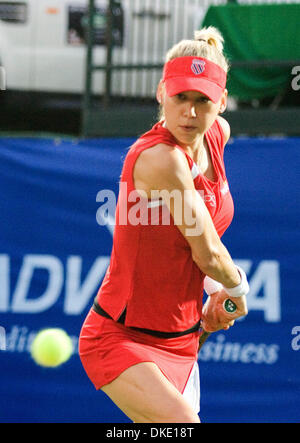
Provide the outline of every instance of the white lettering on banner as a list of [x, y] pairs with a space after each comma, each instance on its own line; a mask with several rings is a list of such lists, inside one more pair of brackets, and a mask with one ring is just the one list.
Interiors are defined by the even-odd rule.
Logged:
[[[268, 365], [273, 365], [277, 363], [279, 359], [279, 353], [280, 349], [278, 344], [270, 343], [255, 343], [229, 342], [226, 334], [214, 333], [201, 349], [198, 358], [199, 361], [212, 362], [218, 362], [234, 364], [239, 363], [243, 364]], [[31, 330], [29, 326], [15, 324], [10, 326], [10, 329], [4, 331], [4, 328], [0, 327], [0, 351], [4, 350], [9, 353], [19, 353], [30, 352], [32, 342], [38, 330]], [[73, 344], [74, 353], [78, 353], [78, 336], [71, 336]], [[300, 347], [298, 343], [297, 348]]]
[[[63, 287], [65, 281], [65, 297], [63, 305], [65, 315], [79, 315], [84, 311], [101, 282], [104, 276], [110, 260], [110, 256], [101, 256], [97, 258], [83, 281], [81, 277], [83, 259], [79, 256], [68, 256], [65, 271], [63, 264], [59, 258], [49, 255], [25, 255], [17, 280], [15, 289], [10, 300], [10, 257], [4, 254], [0, 256], [0, 285], [1, 289], [0, 306], [0, 312], [28, 313], [33, 314], [43, 312], [51, 308], [62, 294]], [[249, 280], [250, 291], [247, 297], [249, 311], [262, 311], [266, 322], [281, 322], [280, 277], [280, 270], [279, 261], [265, 260], [260, 262]], [[30, 289], [34, 276], [34, 272], [38, 269], [45, 269], [48, 273], [47, 287], [43, 293], [30, 298]], [[253, 265], [252, 260], [235, 260], [236, 264], [242, 267], [248, 275]]]
[[0, 326], [0, 351], [5, 351], [6, 349], [6, 332], [4, 327]]
[[[21, 313], [35, 313], [42, 312], [50, 308], [57, 300], [60, 294], [63, 283], [63, 267], [59, 259], [53, 256], [47, 255], [26, 255], [24, 258], [23, 263], [16, 286], [11, 308], [12, 312]], [[35, 269], [39, 269], [40, 268], [47, 269], [49, 276], [48, 281], [48, 285], [44, 293], [40, 297], [32, 299], [27, 298]]]
[[205, 344], [201, 349], [198, 357], [199, 361], [206, 361], [236, 363], [251, 364], [249, 363], [273, 365], [279, 360], [279, 345], [273, 344], [260, 343], [258, 344], [254, 343], [226, 342], [226, 336], [222, 334], [212, 336], [214, 337], [205, 343]]
[[109, 263], [109, 257], [99, 257], [94, 263], [83, 283], [80, 285], [80, 279], [82, 268], [82, 258], [73, 256], [68, 258], [67, 264], [66, 281], [66, 295], [64, 309], [64, 313], [71, 315], [80, 315], [83, 311], [89, 302], [92, 294], [94, 293], [105, 273]]
[[[9, 286], [10, 274], [10, 261], [8, 255], [0, 255], [0, 283], [2, 290], [0, 300], [0, 312], [7, 312], [36, 314], [50, 309], [57, 301], [62, 294], [64, 279], [66, 283], [65, 288], [64, 313], [68, 315], [80, 315], [88, 304], [95, 291], [99, 286], [108, 266], [110, 258], [108, 256], [98, 257], [83, 282], [81, 282], [82, 258], [78, 256], [71, 256], [67, 258], [66, 275], [64, 275], [64, 268], [62, 262], [56, 257], [48, 255], [34, 255], [30, 254], [24, 256], [14, 292], [11, 299], [11, 305], [9, 304], [10, 300]], [[48, 273], [48, 277], [47, 286], [44, 292], [38, 296], [30, 298], [30, 287], [34, 278], [34, 272], [38, 269], [45, 269]]]
[[[247, 297], [248, 309], [255, 311], [263, 311], [265, 321], [272, 323], [281, 321], [281, 311], [280, 288], [280, 269], [279, 262], [271, 260], [262, 260], [249, 281], [250, 291]], [[252, 262], [248, 260], [235, 260], [235, 263], [243, 268], [247, 275], [252, 267]]]
[[0, 306], [0, 312], [4, 312], [8, 311], [9, 307], [10, 286], [9, 281], [9, 256], [4, 254], [0, 256], [0, 285], [1, 289]]
[[[11, 325], [9, 330], [6, 331], [6, 351], [10, 353], [18, 352], [16, 353], [30, 352], [32, 343], [35, 337], [39, 330], [31, 330], [28, 326], [24, 325]], [[69, 335], [72, 341], [74, 353], [78, 351], [78, 336]]]

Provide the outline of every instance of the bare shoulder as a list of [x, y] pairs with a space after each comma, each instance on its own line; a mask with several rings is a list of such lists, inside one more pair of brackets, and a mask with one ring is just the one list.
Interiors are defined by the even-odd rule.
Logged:
[[217, 119], [219, 123], [222, 128], [224, 134], [225, 140], [225, 145], [230, 138], [231, 130], [229, 123], [223, 117], [219, 116], [218, 115]]
[[185, 176], [190, 176], [190, 172], [187, 160], [182, 152], [175, 147], [163, 144], [159, 144], [143, 151], [139, 156], [135, 164], [134, 171], [134, 176], [135, 184], [139, 184], [144, 189], [153, 189], [153, 185], [157, 189], [167, 189], [179, 179], [181, 179]]
[[150, 172], [157, 174], [161, 173], [168, 174], [187, 165], [187, 162], [182, 152], [174, 146], [171, 146], [163, 144], [159, 144], [154, 146], [143, 151], [138, 158], [136, 164], [137, 170], [139, 167], [146, 168]]

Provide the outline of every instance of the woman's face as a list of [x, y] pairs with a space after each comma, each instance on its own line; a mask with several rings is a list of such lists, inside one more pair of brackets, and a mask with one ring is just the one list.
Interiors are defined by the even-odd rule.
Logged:
[[162, 104], [164, 111], [165, 124], [168, 129], [181, 144], [191, 146], [199, 140], [199, 136], [202, 136], [212, 125], [220, 112], [224, 112], [226, 107], [227, 95], [226, 89], [218, 103], [214, 103], [205, 95], [197, 91], [186, 91], [174, 96], [169, 97], [166, 92], [162, 82], [158, 88], [157, 96], [158, 100]]

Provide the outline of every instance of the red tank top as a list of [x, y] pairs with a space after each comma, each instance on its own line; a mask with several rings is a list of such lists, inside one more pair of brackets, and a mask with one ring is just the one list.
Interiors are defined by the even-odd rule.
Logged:
[[178, 332], [186, 330], [195, 325], [201, 317], [204, 275], [193, 260], [189, 244], [176, 226], [167, 208], [158, 201], [147, 201], [147, 210], [139, 213], [136, 200], [132, 194], [135, 190], [133, 178], [133, 170], [135, 162], [142, 151], [161, 143], [181, 149], [188, 161], [194, 181], [195, 187], [201, 194], [211, 215], [215, 227], [220, 238], [231, 222], [233, 215], [233, 204], [226, 178], [223, 156], [224, 146], [224, 134], [217, 120], [205, 135], [214, 168], [218, 178], [216, 182], [212, 182], [199, 172], [196, 165], [188, 154], [178, 145], [170, 132], [159, 123], [138, 139], [128, 152], [125, 159], [121, 176], [120, 189], [116, 212], [116, 220], [110, 264], [98, 293], [97, 300], [102, 309], [117, 321], [126, 309], [125, 326], [135, 327], [167, 332]]

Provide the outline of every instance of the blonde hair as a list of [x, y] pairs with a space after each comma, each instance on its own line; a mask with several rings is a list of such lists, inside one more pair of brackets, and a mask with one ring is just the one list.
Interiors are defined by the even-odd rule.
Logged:
[[[205, 58], [212, 62], [216, 63], [218, 65], [227, 73], [229, 70], [229, 62], [223, 53], [224, 45], [224, 38], [218, 29], [212, 26], [206, 27], [194, 32], [194, 40], [183, 40], [176, 44], [167, 52], [165, 61], [167, 62], [179, 57], [192, 56]], [[158, 118], [160, 120], [164, 119], [164, 113], [163, 106], [160, 104]]]
[[194, 32], [194, 40], [182, 40], [171, 48], [167, 53], [166, 58], [166, 62], [178, 57], [192, 56], [205, 58], [217, 64], [227, 73], [229, 69], [229, 63], [223, 53], [224, 45], [224, 40], [222, 35], [219, 30], [212, 26], [210, 26]]

